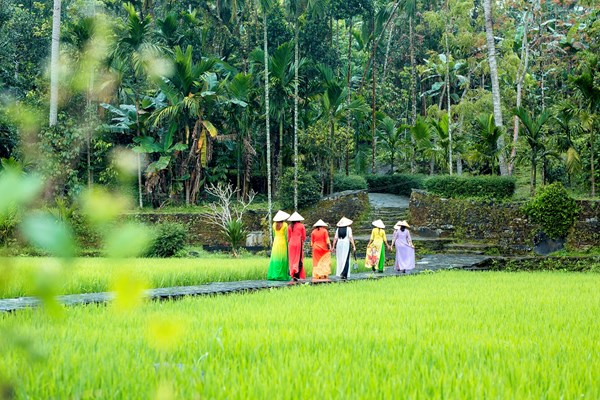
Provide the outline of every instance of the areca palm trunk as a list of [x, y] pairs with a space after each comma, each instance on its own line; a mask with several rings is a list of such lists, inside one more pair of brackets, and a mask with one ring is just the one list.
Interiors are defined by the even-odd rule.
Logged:
[[[350, 16], [350, 21], [348, 35], [348, 42], [349, 40], [348, 49], [348, 58], [347, 81], [347, 88], [348, 92], [347, 101], [349, 105], [351, 101], [351, 69], [352, 61], [351, 63], [352, 47], [352, 40], [353, 18], [354, 17]], [[346, 144], [346, 163], [345, 168], [346, 176], [350, 175], [349, 174], [349, 150]], [[350, 110], [348, 110], [347, 119], [347, 123], [348, 133], [351, 129], [351, 115]], [[357, 146], [358, 142], [354, 145]]]
[[[450, 55], [448, 37], [448, 24], [446, 21], [445, 49], [446, 51], [446, 76], [445, 78], [447, 90], [447, 98], [448, 130], [448, 138], [449, 142], [448, 151], [448, 156], [449, 174], [452, 175], [453, 171], [452, 143], [451, 120], [451, 97], [450, 84], [449, 71]], [[446, 1], [446, 10], [448, 10], [448, 4]]]
[[[376, 106], [376, 58], [377, 44], [378, 42], [375, 37], [375, 31], [373, 31], [373, 38], [374, 42], [372, 48], [372, 173], [375, 174], [376, 170], [376, 110], [375, 112]], [[373, 30], [375, 30], [375, 13], [373, 13]]]
[[60, 35], [61, 13], [61, 0], [54, 0], [53, 9], [52, 41], [51, 46], [50, 96], [49, 119], [49, 126], [55, 126], [57, 123], [58, 105], [59, 67], [59, 59]]
[[267, 179], [268, 201], [269, 234], [269, 241], [272, 242], [272, 227], [271, 223], [272, 217], [272, 203], [271, 160], [271, 152], [270, 129], [270, 120], [269, 115], [270, 111], [269, 104], [269, 79], [268, 56], [268, 44], [267, 21], [267, 13], [266, 9], [263, 9], [263, 39], [264, 61], [265, 98], [265, 121], [266, 138], [267, 150], [266, 148], [267, 156]]
[[[414, 42], [413, 21], [412, 14], [409, 18], [409, 32], [410, 52], [411, 74], [411, 86], [412, 108], [411, 118], [412, 118], [411, 124], [414, 126], [416, 124], [417, 114], [417, 83], [415, 54], [414, 47]], [[416, 153], [417, 152], [413, 151], [411, 157], [411, 173], [416, 173]], [[414, 149], [415, 145], [415, 139], [411, 134], [411, 142]]]
[[330, 155], [329, 153], [330, 161], [330, 171], [329, 176], [330, 180], [329, 185], [329, 194], [333, 194], [334, 190], [334, 156], [335, 152], [333, 151], [333, 147], [335, 131], [335, 121], [333, 117], [331, 117], [330, 124]]
[[[494, 118], [496, 126], [502, 127], [503, 123], [501, 107], [501, 101], [498, 77], [498, 72], [496, 58], [496, 52], [494, 38], [492, 18], [491, 0], [484, 0], [483, 3], [485, 18], [486, 41], [488, 49], [488, 61], [490, 68], [490, 74], [492, 86], [492, 94]], [[502, 150], [499, 157], [499, 163], [501, 175], [507, 175], [508, 171], [506, 160]], [[504, 149], [504, 137], [501, 135], [498, 139], [498, 148]]]
[[[526, 11], [524, 18], [524, 25], [523, 40], [521, 58], [516, 78], [516, 107], [519, 108], [522, 104], [522, 89], [524, 78], [528, 68], [529, 50], [527, 29], [528, 31], [528, 14]], [[517, 144], [520, 126], [518, 117], [514, 115], [513, 139], [511, 149], [511, 153], [508, 165], [508, 174], [512, 176], [514, 165], [514, 161], [516, 157]]]
[[298, 15], [296, 15], [295, 28], [295, 68], [294, 75], [295, 73], [294, 82], [294, 209], [297, 210], [298, 206], [298, 106], [299, 68], [299, 28]]

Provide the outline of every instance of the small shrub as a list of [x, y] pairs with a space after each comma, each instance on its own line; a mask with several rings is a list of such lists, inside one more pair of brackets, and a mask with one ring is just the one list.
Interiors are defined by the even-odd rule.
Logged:
[[349, 190], [365, 190], [369, 187], [365, 178], [359, 175], [352, 175], [336, 174], [334, 177], [334, 190], [337, 192]]
[[573, 225], [580, 211], [578, 204], [569, 194], [560, 181], [541, 188], [532, 200], [529, 201], [524, 205], [523, 210], [532, 220], [535, 223], [539, 224], [543, 230], [550, 238], [554, 239], [566, 237], [569, 231]]
[[147, 253], [148, 256], [153, 257], [171, 257], [180, 252], [184, 248], [186, 239], [188, 232], [187, 227], [178, 223], [162, 223], [157, 226], [155, 236]]
[[9, 245], [15, 240], [14, 235], [15, 230], [20, 221], [20, 217], [16, 207], [12, 207], [6, 212], [4, 216], [0, 216], [0, 245]]
[[395, 175], [369, 175], [365, 176], [368, 186], [369, 191], [372, 192], [388, 193], [406, 196], [410, 196], [412, 189], [422, 189], [425, 176], [417, 174], [413, 175], [409, 174], [397, 174]]
[[245, 244], [247, 232], [242, 221], [240, 220], [233, 220], [228, 222], [223, 230], [224, 237], [231, 246], [232, 246], [233, 255], [237, 257], [239, 248]]
[[451, 175], [432, 176], [424, 181], [424, 188], [431, 193], [444, 197], [455, 198], [470, 198], [468, 197], [482, 198], [505, 199], [513, 196], [516, 186], [515, 179], [511, 177], [497, 176], [485, 176], [467, 177]]
[[[320, 185], [313, 175], [299, 168], [298, 173], [298, 208], [302, 208], [313, 204], [319, 201], [321, 197], [320, 191], [321, 191]], [[278, 199], [282, 208], [290, 210], [294, 208], [294, 170], [289, 167], [284, 173], [279, 182]]]
[[345, 190], [365, 190], [368, 188], [367, 181], [365, 178], [359, 175], [352, 175], [336, 174], [333, 178], [333, 189], [337, 192], [342, 192]]

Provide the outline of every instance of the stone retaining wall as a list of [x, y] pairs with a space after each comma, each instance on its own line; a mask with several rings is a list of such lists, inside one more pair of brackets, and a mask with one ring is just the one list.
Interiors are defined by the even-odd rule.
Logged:
[[[539, 227], [529, 221], [527, 217], [521, 210], [522, 203], [511, 203], [441, 198], [420, 190], [412, 190], [409, 206], [410, 222], [416, 234], [428, 237], [452, 237], [461, 239], [485, 241], [496, 244], [508, 250], [517, 251], [528, 251], [532, 249], [534, 235], [539, 231]], [[581, 212], [573, 230], [568, 234], [566, 242], [569, 247], [583, 249], [591, 247], [600, 246], [600, 226], [599, 222], [600, 202], [596, 201], [579, 201]]]
[[[343, 216], [356, 220], [362, 215], [369, 210], [369, 203], [367, 191], [346, 191], [324, 198], [316, 204], [300, 211], [305, 218], [305, 224], [309, 233], [313, 224], [320, 218], [332, 226]], [[143, 223], [154, 224], [165, 222], [174, 222], [186, 225], [189, 229], [188, 244], [195, 245], [227, 245], [216, 227], [206, 222], [199, 214], [189, 213], [176, 213], [168, 214], [155, 213], [151, 214], [132, 214], [127, 216]], [[268, 231], [268, 225], [261, 220], [266, 216], [266, 212], [248, 211], [243, 218], [246, 228], [249, 232]]]

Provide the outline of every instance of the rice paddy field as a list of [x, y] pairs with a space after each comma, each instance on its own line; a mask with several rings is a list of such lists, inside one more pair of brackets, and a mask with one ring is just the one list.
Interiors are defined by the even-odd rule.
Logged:
[[130, 398], [327, 399], [392, 398], [463, 399], [600, 399], [600, 274], [545, 273], [519, 273], [452, 271], [378, 280], [314, 286], [302, 285], [253, 293], [146, 303], [128, 312], [109, 304], [67, 308], [60, 317], [51, 318], [41, 308], [0, 315], [0, 384], [4, 393], [12, 393], [17, 398]]
[[[49, 257], [22, 257], [0, 258], [0, 298], [9, 298], [35, 295], [39, 289], [37, 285], [41, 280], [54, 283], [52, 290], [58, 294], [88, 293], [109, 291], [123, 275], [135, 276], [147, 288], [200, 285], [211, 282], [222, 282], [266, 279], [269, 262], [269, 258], [257, 256], [246, 256], [242, 258], [233, 258], [227, 255], [212, 255], [207, 257], [197, 258], [170, 258], [166, 259], [148, 258], [136, 258], [119, 260], [107, 258], [76, 258], [66, 264], [58, 259]], [[306, 258], [305, 263], [308, 277], [312, 274], [312, 259]], [[364, 260], [359, 260], [359, 271], [364, 271]], [[331, 268], [335, 268], [334, 261]]]

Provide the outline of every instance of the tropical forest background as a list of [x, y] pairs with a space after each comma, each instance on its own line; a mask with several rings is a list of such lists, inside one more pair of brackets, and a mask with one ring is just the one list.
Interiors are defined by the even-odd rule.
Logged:
[[[560, 181], [577, 197], [594, 197], [600, 168], [597, 132], [600, 126], [600, 6], [594, 0], [397, 0], [209, 0], [148, 0], [125, 2], [114, 0], [0, 0], [0, 155], [2, 167], [43, 174], [45, 201], [70, 201], [90, 186], [126, 187], [137, 206], [153, 208], [202, 204], [207, 198], [206, 187], [229, 182], [243, 200], [256, 193], [258, 202], [277, 201], [290, 208], [314, 201], [314, 197], [349, 188], [386, 189], [375, 176], [399, 174], [423, 177], [429, 175], [499, 176], [516, 182], [517, 193], [527, 198], [539, 185]], [[136, 178], [124, 183], [118, 179], [123, 153]]]

